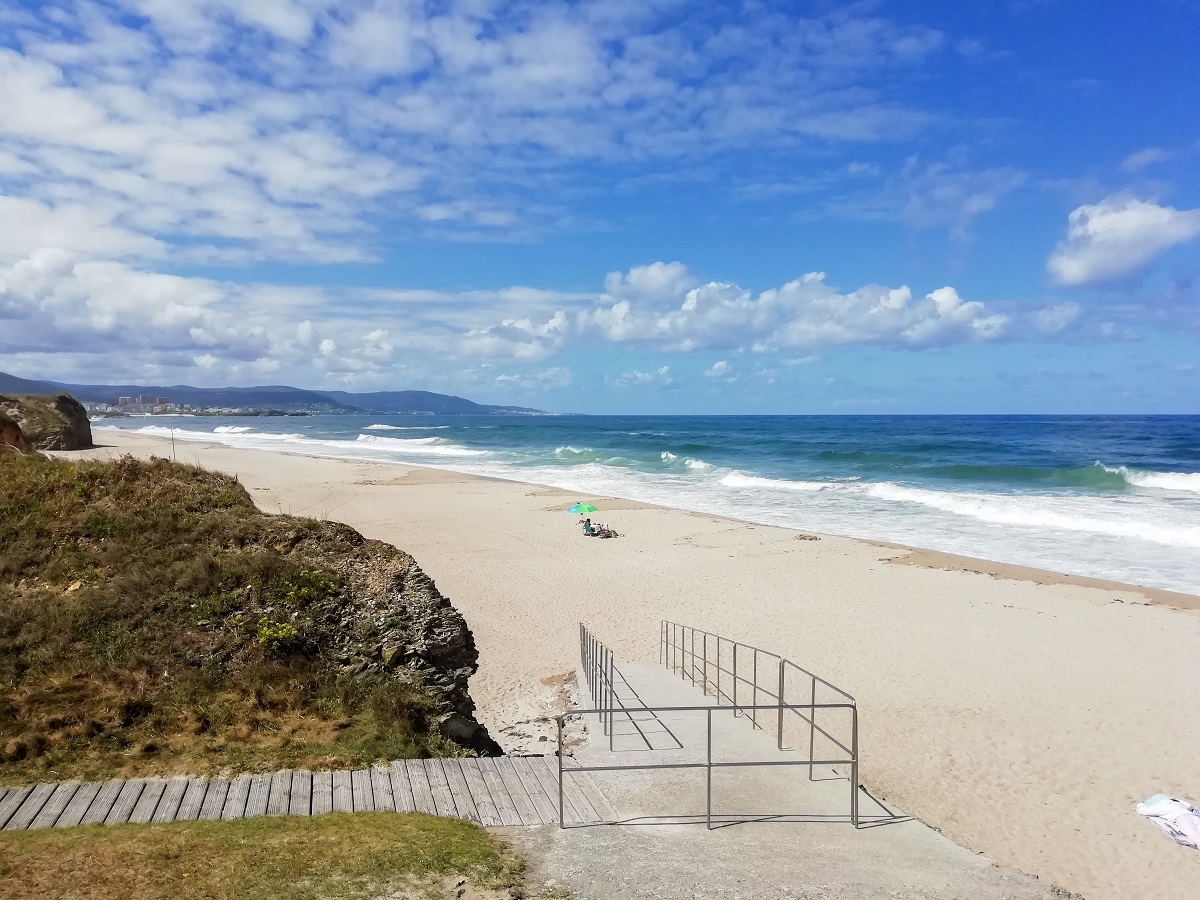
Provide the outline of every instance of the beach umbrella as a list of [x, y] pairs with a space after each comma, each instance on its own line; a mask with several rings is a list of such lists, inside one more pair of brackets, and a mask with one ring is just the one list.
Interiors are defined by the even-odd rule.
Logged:
[[569, 509], [568, 512], [574, 514], [578, 514], [596, 512], [598, 508], [593, 505], [581, 502], [576, 504]]

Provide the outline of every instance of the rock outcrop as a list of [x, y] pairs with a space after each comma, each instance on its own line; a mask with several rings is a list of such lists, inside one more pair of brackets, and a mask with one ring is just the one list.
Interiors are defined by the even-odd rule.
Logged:
[[0, 454], [14, 452], [25, 453], [30, 451], [18, 423], [0, 408]]
[[78, 450], [93, 447], [89, 417], [86, 410], [75, 398], [67, 393], [54, 396], [10, 395], [0, 395], [0, 412], [17, 424], [29, 449], [38, 450]]
[[330, 567], [342, 576], [344, 588], [340, 592], [310, 606], [307, 612], [325, 638], [323, 651], [331, 655], [351, 677], [366, 679], [380, 676], [409, 677], [421, 684], [437, 704], [436, 722], [441, 733], [450, 740], [484, 755], [501, 755], [501, 748], [474, 718], [475, 705], [468, 692], [468, 680], [478, 667], [478, 651], [465, 619], [408, 554], [382, 542], [365, 539], [347, 526], [322, 522], [321, 530], [338, 532], [341, 540], [360, 544], [360, 552], [331, 561]]

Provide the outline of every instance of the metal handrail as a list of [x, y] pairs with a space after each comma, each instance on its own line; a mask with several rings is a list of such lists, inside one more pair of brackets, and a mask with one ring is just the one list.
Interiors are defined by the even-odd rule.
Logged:
[[[856, 703], [804, 704], [789, 704], [777, 703], [766, 705], [743, 705], [742, 710], [792, 710], [808, 709], [813, 718], [817, 709], [846, 709], [850, 711], [852, 726], [851, 749], [847, 750], [849, 757], [844, 759], [810, 759], [714, 761], [712, 757], [712, 713], [722, 708], [711, 706], [662, 706], [629, 708], [606, 706], [593, 709], [573, 709], [554, 717], [557, 725], [558, 789], [559, 827], [565, 827], [564, 774], [607, 771], [704, 768], [706, 772], [706, 828], [712, 829], [712, 769], [719, 768], [805, 765], [851, 765], [851, 771], [851, 821], [855, 828], [859, 828], [858, 739], [858, 720]], [[704, 762], [640, 763], [626, 765], [613, 765], [573, 766], [567, 770], [563, 763], [564, 753], [563, 736], [565, 723], [568, 718], [589, 715], [610, 716], [614, 712], [624, 713], [632, 717], [632, 712], [671, 713], [706, 713], [706, 758]], [[610, 821], [597, 824], [615, 824]]]
[[[856, 709], [856, 700], [851, 694], [805, 668], [775, 653], [703, 630], [662, 619], [660, 627], [660, 663], [666, 665], [694, 684], [698, 681], [707, 697], [711, 685], [718, 705], [727, 699], [736, 712], [749, 710], [752, 725], [761, 730], [757, 709], [776, 710], [776, 733], [778, 749], [783, 750], [784, 710], [790, 710], [809, 726], [809, 779], [814, 778], [816, 736], [820, 734], [840, 749], [853, 755], [853, 782], [857, 786], [857, 710], [854, 715], [855, 724], [851, 747], [817, 723], [816, 710], [827, 706], [816, 702], [818, 684], [824, 685], [842, 697]], [[809, 677], [809, 704], [786, 704], [787, 675], [789, 668]], [[776, 692], [758, 682], [759, 657], [773, 660], [776, 673]], [[768, 706], [756, 706], [739, 703], [739, 685], [749, 686], [755, 705], [762, 695], [777, 702]], [[752, 676], [748, 678], [738, 672], [739, 648], [743, 657], [749, 652]], [[731, 647], [732, 664], [730, 669], [721, 665], [723, 644]], [[710, 660], [709, 639], [715, 643], [716, 661]], [[728, 675], [732, 682], [723, 688], [721, 674]], [[711, 662], [715, 680], [709, 677]], [[801, 709], [810, 710], [806, 718]], [[701, 648], [697, 654], [697, 637]]]

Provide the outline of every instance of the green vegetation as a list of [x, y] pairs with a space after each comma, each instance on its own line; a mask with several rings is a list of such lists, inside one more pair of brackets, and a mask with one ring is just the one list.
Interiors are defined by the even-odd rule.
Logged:
[[522, 863], [496, 839], [471, 823], [417, 814], [359, 813], [326, 815], [310, 818], [264, 818], [227, 822], [195, 822], [160, 825], [93, 826], [0, 834], [0, 896], [14, 900], [86, 898], [93, 900], [147, 900], [169, 896], [175, 900], [218, 900], [252, 897], [256, 900], [327, 900], [386, 897], [395, 900], [455, 897], [464, 878], [471, 886], [470, 898], [522, 897]]
[[360, 765], [378, 759], [465, 753], [436, 730], [435, 715], [447, 710], [411, 669], [348, 664], [346, 643], [371, 626], [370, 616], [349, 617], [364, 596], [384, 596], [383, 610], [407, 615], [386, 585], [413, 560], [342, 525], [261, 513], [235, 479], [163, 460], [73, 463], [20, 454], [0, 455], [0, 783], [124, 775]]

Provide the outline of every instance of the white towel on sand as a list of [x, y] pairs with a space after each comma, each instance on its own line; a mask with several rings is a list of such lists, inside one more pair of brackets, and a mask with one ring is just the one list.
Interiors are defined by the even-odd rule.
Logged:
[[1144, 816], [1177, 843], [1190, 848], [1200, 850], [1200, 810], [1186, 801], [1160, 794], [1149, 798], [1143, 803], [1139, 803], [1136, 808], [1137, 813]]

